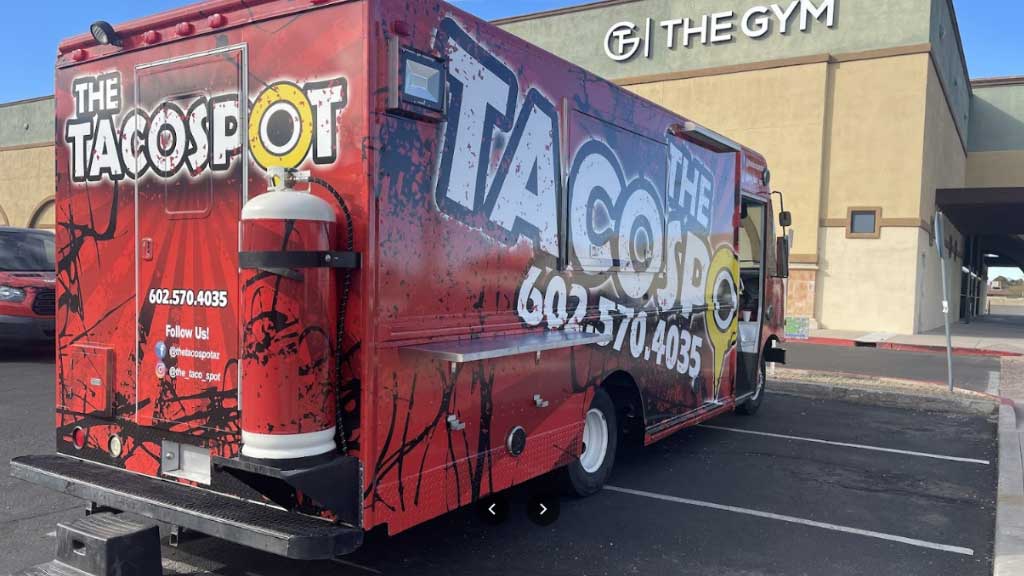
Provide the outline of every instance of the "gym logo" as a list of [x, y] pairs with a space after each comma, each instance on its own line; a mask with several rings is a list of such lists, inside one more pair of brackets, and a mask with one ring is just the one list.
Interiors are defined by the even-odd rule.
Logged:
[[[72, 83], [76, 114], [64, 123], [63, 138], [70, 148], [69, 161], [72, 182], [89, 182], [141, 178], [150, 172], [160, 178], [173, 178], [183, 171], [195, 178], [205, 171], [220, 172], [228, 170], [243, 147], [238, 92], [193, 96], [188, 101], [178, 98], [164, 100], [152, 108], [135, 107], [123, 114], [123, 91], [119, 71], [92, 76], [77, 77]], [[301, 85], [285, 80], [270, 83], [260, 92], [250, 107], [247, 127], [249, 155], [262, 169], [271, 166], [297, 167], [311, 155], [314, 164], [332, 164], [338, 156], [338, 120], [347, 103], [347, 81], [344, 76], [327, 80], [308, 82]]]

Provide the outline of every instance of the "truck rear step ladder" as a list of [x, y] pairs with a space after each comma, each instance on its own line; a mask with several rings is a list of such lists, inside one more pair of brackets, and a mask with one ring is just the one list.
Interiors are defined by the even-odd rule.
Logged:
[[17, 572], [13, 576], [147, 576], [162, 574], [159, 528], [154, 524], [141, 524], [110, 513], [92, 514], [68, 524], [60, 523], [57, 530], [57, 553], [54, 561]]

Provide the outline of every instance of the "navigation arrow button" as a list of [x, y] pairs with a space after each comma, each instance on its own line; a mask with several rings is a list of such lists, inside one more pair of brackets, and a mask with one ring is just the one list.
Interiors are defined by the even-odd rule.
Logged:
[[545, 526], [549, 525], [556, 521], [559, 515], [560, 503], [560, 499], [558, 495], [552, 494], [536, 494], [530, 497], [528, 511], [528, 515], [531, 521], [538, 525]]
[[478, 502], [478, 514], [483, 521], [489, 524], [496, 525], [507, 519], [509, 510], [509, 505], [507, 500], [502, 493], [489, 495]]

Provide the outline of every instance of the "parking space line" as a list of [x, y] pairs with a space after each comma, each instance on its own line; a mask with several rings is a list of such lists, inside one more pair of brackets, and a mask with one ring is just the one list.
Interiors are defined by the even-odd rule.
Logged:
[[701, 424], [697, 426], [702, 428], [741, 433], [790, 440], [837, 446], [897, 454], [930, 458], [958, 462], [986, 465], [991, 465], [990, 460], [959, 457], [932, 453], [904, 450], [870, 445], [832, 441], [815, 438], [796, 436], [713, 425]]
[[195, 575], [199, 574], [210, 575], [215, 574], [207, 570], [182, 561], [169, 559], [162, 559], [162, 567], [165, 572], [176, 574], [184, 574]]
[[816, 521], [807, 519], [721, 504], [661, 494], [615, 486], [606, 485], [603, 489], [611, 491], [676, 503], [731, 512], [807, 526], [901, 543], [913, 546], [971, 556], [975, 555], [973, 549], [937, 543], [885, 533]]

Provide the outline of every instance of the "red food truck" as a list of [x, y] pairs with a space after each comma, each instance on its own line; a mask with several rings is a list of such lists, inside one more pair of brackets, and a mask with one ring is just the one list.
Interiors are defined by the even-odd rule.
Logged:
[[765, 363], [786, 361], [781, 342], [788, 257], [785, 210], [775, 219], [766, 161], [755, 152], [568, 63], [453, 6], [434, 0], [214, 0], [117, 26], [102, 22], [60, 45], [56, 71], [57, 271], [56, 454], [22, 456], [12, 461], [12, 474], [116, 511], [126, 511], [292, 558], [325, 558], [353, 551], [367, 530], [384, 524], [392, 534], [559, 468], [566, 487], [583, 496], [601, 489], [623, 440], [647, 444], [726, 411], [755, 412], [764, 397]]

